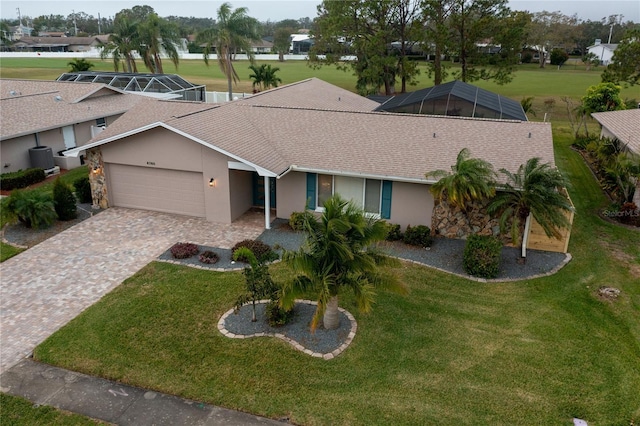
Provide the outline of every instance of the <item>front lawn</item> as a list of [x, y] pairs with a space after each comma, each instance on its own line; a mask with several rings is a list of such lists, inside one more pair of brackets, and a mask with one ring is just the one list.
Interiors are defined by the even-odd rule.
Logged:
[[[575, 259], [553, 277], [510, 283], [477, 283], [407, 263], [396, 271], [412, 290], [407, 297], [380, 291], [372, 314], [359, 314], [351, 297], [342, 297], [340, 305], [355, 314], [359, 328], [351, 347], [331, 362], [312, 358], [278, 339], [264, 338], [240, 340], [223, 337], [215, 326], [220, 316], [231, 307], [244, 286], [241, 273], [218, 273], [157, 262], [151, 263], [36, 348], [35, 358], [63, 367], [193, 399], [274, 418], [288, 417], [295, 424], [403, 425], [428, 424], [570, 424], [573, 416], [598, 425], [636, 424], [640, 419], [640, 304], [640, 234], [603, 221], [595, 213], [607, 203], [579, 155], [569, 149], [570, 138], [565, 131], [556, 136], [556, 162], [571, 180], [570, 194], [578, 210], [569, 248]], [[599, 286], [614, 286], [623, 291], [616, 301], [598, 297]], [[275, 280], [291, 279], [291, 273], [280, 264], [271, 267]]]
[[0, 393], [0, 423], [4, 426], [8, 425], [15, 426], [23, 425], [26, 426], [52, 426], [56, 425], [75, 426], [84, 426], [102, 424], [108, 424], [80, 415], [66, 412], [47, 406], [38, 406], [22, 398]]

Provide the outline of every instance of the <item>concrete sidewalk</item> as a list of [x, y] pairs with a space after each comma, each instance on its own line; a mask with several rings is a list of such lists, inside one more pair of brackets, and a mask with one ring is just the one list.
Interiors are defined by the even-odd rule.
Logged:
[[0, 376], [0, 390], [11, 395], [20, 396], [40, 405], [48, 405], [123, 426], [166, 425], [178, 426], [183, 425], [211, 426], [215, 425], [238, 426], [275, 426], [283, 423], [245, 413], [239, 412], [121, 384], [24, 359]]

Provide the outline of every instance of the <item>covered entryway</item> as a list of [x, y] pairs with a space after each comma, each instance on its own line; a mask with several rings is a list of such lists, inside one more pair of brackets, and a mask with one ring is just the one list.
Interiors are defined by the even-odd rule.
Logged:
[[201, 217], [206, 217], [203, 176], [201, 172], [195, 172], [134, 166], [111, 163], [107, 163], [105, 166], [109, 191], [108, 197], [112, 206], [124, 207]]
[[[253, 193], [253, 205], [257, 207], [265, 207], [265, 183], [264, 181], [265, 177], [259, 175], [254, 171], [252, 175]], [[271, 208], [276, 208], [276, 189], [275, 178], [269, 178], [270, 198], [270, 204]]]

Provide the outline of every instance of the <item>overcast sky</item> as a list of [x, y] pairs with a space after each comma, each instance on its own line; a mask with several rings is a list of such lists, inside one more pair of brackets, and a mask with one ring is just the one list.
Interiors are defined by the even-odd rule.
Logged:
[[[120, 10], [138, 5], [149, 5], [161, 16], [189, 16], [214, 18], [222, 1], [198, 0], [167, 0], [127, 1], [95, 0], [73, 1], [37, 1], [33, 0], [11, 1], [0, 0], [0, 14], [1, 18], [16, 19], [18, 7], [22, 16], [36, 17], [41, 15], [58, 14], [65, 16], [73, 12], [84, 12], [95, 17], [112, 17]], [[544, 11], [560, 11], [567, 15], [577, 14], [581, 20], [597, 20], [615, 14], [623, 14], [625, 19], [640, 23], [640, 0], [509, 0], [509, 6], [515, 10], [527, 10], [533, 12]], [[249, 8], [249, 15], [261, 21], [277, 21], [290, 18], [295, 19], [306, 17], [314, 18], [316, 14], [316, 7], [320, 0], [253, 0], [251, 1], [229, 1], [234, 8], [242, 6]]]

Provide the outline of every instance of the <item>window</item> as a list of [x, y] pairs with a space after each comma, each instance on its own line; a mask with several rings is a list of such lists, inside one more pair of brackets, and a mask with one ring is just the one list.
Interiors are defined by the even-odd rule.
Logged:
[[343, 176], [336, 176], [317, 174], [317, 207], [321, 208], [325, 201], [334, 194], [338, 194], [347, 200], [353, 201], [356, 206], [363, 209], [367, 213], [375, 215], [381, 215], [382, 207], [382, 181], [373, 179], [367, 179]]
[[100, 127], [105, 126], [106, 126], [106, 118], [102, 117], [104, 118], [100, 118], [96, 119], [96, 126]]

